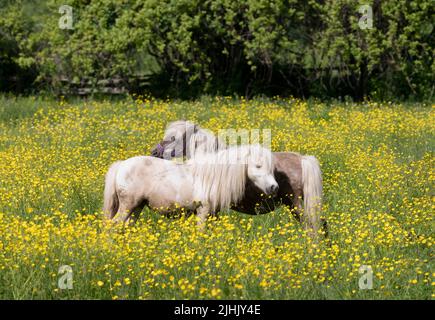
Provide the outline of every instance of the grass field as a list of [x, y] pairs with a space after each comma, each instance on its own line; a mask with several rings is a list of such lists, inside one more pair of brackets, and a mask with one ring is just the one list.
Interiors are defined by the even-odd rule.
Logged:
[[[203, 98], [194, 102], [167, 101], [133, 98], [117, 101], [56, 101], [52, 99], [0, 97], [0, 299], [196, 299], [200, 298], [236, 299], [434, 299], [435, 278], [433, 254], [434, 234], [434, 106], [418, 104], [335, 103], [307, 102], [293, 99], [257, 100], [249, 101], [225, 98]], [[215, 131], [221, 128], [268, 128], [272, 130], [272, 147], [274, 151], [294, 151], [317, 156], [323, 171], [325, 200], [323, 215], [329, 223], [329, 240], [316, 243], [311, 240], [284, 206], [267, 215], [251, 216], [235, 212], [222, 213], [219, 220], [209, 221], [206, 232], [196, 230], [194, 218], [167, 219], [145, 209], [138, 224], [122, 231], [110, 229], [102, 223], [101, 208], [104, 173], [112, 162], [132, 156], [147, 154], [160, 139], [167, 122], [181, 118], [189, 119]], [[372, 266], [373, 289], [359, 290], [360, 265]], [[70, 265], [73, 278], [73, 289], [59, 289], [59, 267]]]

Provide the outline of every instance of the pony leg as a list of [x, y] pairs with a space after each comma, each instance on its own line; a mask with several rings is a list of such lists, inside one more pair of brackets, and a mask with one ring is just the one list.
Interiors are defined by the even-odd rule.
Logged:
[[130, 210], [128, 208], [130, 207], [121, 204], [119, 207], [118, 211], [114, 218], [113, 219], [116, 223], [121, 222], [123, 223], [127, 221], [129, 218], [131, 214]]
[[202, 205], [201, 207], [197, 209], [197, 217], [199, 218], [198, 221], [197, 225], [199, 226], [201, 230], [203, 230], [205, 226], [205, 223], [209, 215], [210, 211], [210, 207], [207, 205]]
[[144, 205], [140, 204], [142, 205], [135, 206], [137, 207], [132, 210], [130, 215], [126, 221], [126, 222], [130, 224], [134, 224], [138, 219], [143, 209]]
[[294, 210], [293, 212], [295, 216], [298, 220], [303, 226], [305, 230], [308, 230], [311, 235], [313, 234], [312, 229], [312, 225], [310, 217], [308, 216], [308, 212], [304, 212], [303, 205], [303, 194], [302, 190], [296, 190], [294, 196], [293, 195], [294, 206]]
[[302, 222], [302, 216], [301, 218], [302, 208], [302, 190], [295, 190], [292, 203], [293, 205], [292, 212], [296, 219], [300, 222]]
[[131, 197], [120, 197], [119, 202], [120, 200], [118, 211], [114, 218], [115, 223], [116, 222], [120, 222], [124, 223], [128, 221], [133, 213], [135, 213], [135, 209], [137, 210], [138, 205], [137, 204]]

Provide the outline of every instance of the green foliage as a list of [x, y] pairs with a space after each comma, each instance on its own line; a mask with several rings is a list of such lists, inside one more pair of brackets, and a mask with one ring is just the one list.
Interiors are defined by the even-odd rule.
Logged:
[[[81, 0], [60, 1], [49, 0], [42, 4], [38, 1], [4, 1], [0, 12], [0, 63], [2, 71], [0, 75], [0, 89], [4, 90], [8, 79], [14, 79], [30, 71], [37, 76], [35, 82], [58, 92], [69, 91], [75, 86], [99, 86], [101, 80], [116, 79], [119, 86], [125, 87], [131, 92], [148, 90], [155, 94], [191, 95], [201, 93], [244, 94], [249, 95], [258, 93], [305, 96], [351, 96], [360, 100], [366, 96], [379, 99], [400, 98], [432, 98], [434, 86], [433, 0], [413, 2], [405, 0], [369, 1], [341, 0], [336, 1], [264, 0], [231, 1], [227, 0], [134, 1], [104, 0], [89, 1]], [[59, 7], [66, 4], [73, 8], [73, 30], [59, 29]], [[364, 3], [373, 7], [373, 29], [361, 29], [357, 23], [362, 15], [358, 10]]]

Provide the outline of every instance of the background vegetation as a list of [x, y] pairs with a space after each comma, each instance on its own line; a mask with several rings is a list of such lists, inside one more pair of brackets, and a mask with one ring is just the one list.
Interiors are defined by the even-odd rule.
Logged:
[[[191, 97], [202, 93], [252, 96], [256, 94], [332, 97], [349, 96], [357, 100], [367, 96], [374, 99], [432, 99], [435, 79], [433, 24], [434, 18], [434, 2], [430, 0], [411, 1], [405, 0], [372, 0], [366, 1], [344, 0], [243, 0], [181, 0], [177, 1], [61, 0], [34, 1], [28, 0], [1, 0], [0, 13], [0, 90], [17, 92], [43, 90], [60, 94], [100, 92], [110, 87], [110, 92], [150, 93], [155, 96]], [[59, 7], [65, 3], [73, 7], [74, 30], [59, 29]], [[374, 16], [373, 29], [360, 29], [357, 22], [362, 15], [357, 9], [364, 4], [372, 5]]]

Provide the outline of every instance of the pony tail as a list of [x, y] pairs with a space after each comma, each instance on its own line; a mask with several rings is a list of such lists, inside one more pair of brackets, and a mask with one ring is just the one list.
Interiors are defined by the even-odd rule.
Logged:
[[121, 161], [117, 161], [111, 165], [105, 177], [104, 200], [103, 206], [103, 210], [104, 214], [107, 219], [112, 219], [116, 214], [118, 210], [119, 206], [119, 200], [116, 191], [116, 174], [121, 163]]
[[313, 230], [316, 235], [320, 227], [320, 215], [322, 203], [322, 176], [320, 166], [318, 160], [313, 156], [302, 156], [301, 162], [302, 168], [302, 178], [304, 202], [304, 213], [306, 224], [313, 229]]

